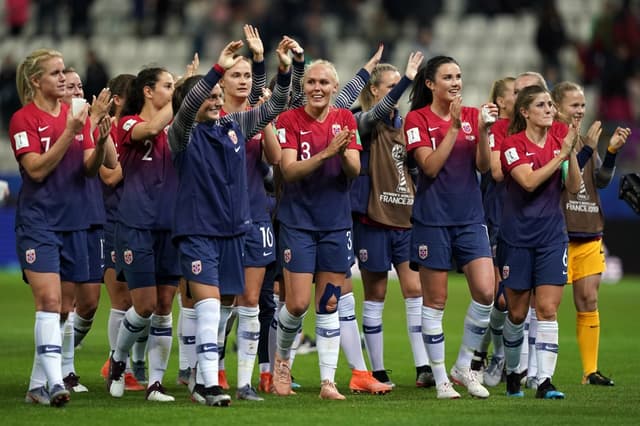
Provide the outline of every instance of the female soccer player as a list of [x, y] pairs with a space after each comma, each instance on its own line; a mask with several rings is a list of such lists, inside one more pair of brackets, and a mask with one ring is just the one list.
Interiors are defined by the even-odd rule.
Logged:
[[574, 148], [577, 132], [572, 126], [563, 141], [550, 131], [555, 116], [555, 107], [547, 90], [540, 86], [528, 86], [519, 91], [514, 108], [514, 116], [509, 129], [510, 136], [502, 143], [501, 159], [505, 177], [505, 198], [497, 251], [498, 268], [501, 272], [508, 302], [508, 315], [503, 331], [507, 378], [507, 396], [523, 397], [520, 387], [520, 376], [516, 370], [520, 362], [520, 351], [523, 341], [523, 331], [532, 293], [535, 301], [538, 324], [536, 335], [537, 381], [536, 398], [563, 399], [564, 394], [556, 390], [551, 381], [556, 365], [558, 346], [557, 309], [561, 299], [567, 271], [567, 239], [560, 202], [562, 187], [560, 166], [568, 157], [568, 173], [564, 183], [566, 190], [574, 193], [578, 192], [581, 180]]
[[[600, 122], [596, 122], [585, 136], [580, 135], [576, 149], [580, 149], [577, 157], [582, 173], [583, 184], [577, 194], [564, 190], [562, 201], [569, 239], [567, 281], [573, 284], [573, 297], [577, 313], [576, 330], [583, 370], [582, 384], [614, 386], [613, 380], [601, 374], [598, 368], [598, 354], [600, 330], [600, 321], [597, 303], [601, 275], [605, 268], [604, 253], [602, 245], [602, 236], [604, 225], [604, 219], [597, 189], [605, 188], [610, 182], [615, 172], [615, 163], [617, 152], [622, 148], [630, 134], [630, 128], [616, 128], [608, 144], [604, 160], [600, 160], [597, 151], [598, 138], [601, 132]], [[586, 105], [584, 93], [580, 86], [571, 82], [561, 82], [554, 86], [552, 97], [558, 108], [558, 114], [579, 130], [583, 119]]]
[[[469, 368], [474, 351], [478, 349], [488, 326], [490, 311], [492, 306], [494, 281], [490, 247], [484, 220], [480, 188], [477, 182], [476, 171], [487, 172], [490, 167], [490, 151], [487, 132], [489, 126], [476, 108], [462, 106], [462, 77], [459, 65], [451, 57], [435, 56], [419, 71], [414, 81], [411, 108], [405, 123], [407, 149], [413, 156], [420, 170], [412, 216], [411, 262], [419, 268], [423, 299], [422, 318], [422, 332], [431, 363], [439, 399], [460, 398], [459, 394], [454, 390], [447, 376], [444, 361], [444, 338], [442, 322], [447, 296], [447, 274], [452, 267], [452, 257], [465, 274], [470, 288], [472, 300], [465, 318], [463, 339], [456, 362], [451, 371], [451, 377], [455, 382], [466, 386], [472, 397], [487, 398], [490, 394], [479, 382], [475, 372]], [[486, 104], [491, 115], [497, 115], [497, 107], [493, 104]]]
[[32, 375], [25, 401], [62, 407], [69, 401], [69, 392], [64, 386], [61, 367], [61, 336], [60, 331], [61, 281], [82, 282], [89, 278], [89, 269], [87, 247], [87, 224], [84, 218], [84, 201], [82, 197], [86, 175], [95, 175], [104, 161], [108, 131], [108, 121], [100, 126], [100, 134], [95, 147], [87, 120], [88, 104], [74, 115], [69, 107], [60, 101], [65, 93], [65, 81], [63, 56], [55, 50], [40, 49], [30, 53], [18, 67], [17, 88], [23, 107], [14, 114], [10, 122], [9, 132], [14, 153], [19, 165], [23, 183], [19, 194], [16, 221], [16, 246], [25, 280], [31, 287], [35, 304], [35, 355]]

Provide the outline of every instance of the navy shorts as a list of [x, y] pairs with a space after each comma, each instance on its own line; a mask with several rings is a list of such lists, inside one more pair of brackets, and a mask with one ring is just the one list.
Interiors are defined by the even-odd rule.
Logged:
[[297, 273], [332, 272], [346, 274], [351, 266], [353, 258], [353, 252], [352, 233], [351, 229], [331, 231], [312, 231], [290, 228], [281, 223], [279, 238], [283, 267], [292, 272]]
[[245, 234], [244, 267], [265, 267], [276, 260], [276, 256], [275, 239], [272, 225], [270, 221], [252, 223], [251, 229]]
[[355, 220], [354, 225], [354, 246], [359, 268], [374, 272], [385, 272], [391, 270], [392, 265], [396, 265], [409, 261], [411, 236], [411, 229], [396, 230], [364, 224]]
[[473, 224], [457, 226], [426, 226], [418, 224], [414, 224], [411, 237], [411, 249], [410, 260], [412, 268], [416, 269], [420, 266], [436, 270], [451, 270], [453, 266], [452, 258], [456, 263], [457, 267], [461, 268], [473, 260], [484, 257], [491, 258], [491, 249], [486, 224]]
[[22, 270], [28, 270], [41, 273], [54, 273], [59, 274], [62, 281], [77, 282], [86, 282], [89, 278], [89, 257], [87, 247], [87, 230], [71, 231], [55, 231], [17, 226], [16, 231], [16, 246], [17, 254]]
[[209, 285], [218, 286], [221, 295], [237, 295], [244, 293], [244, 277], [243, 250], [245, 242], [243, 237], [222, 238], [198, 236], [186, 236], [178, 239], [178, 247], [181, 271], [186, 280]]
[[105, 263], [104, 252], [104, 229], [102, 225], [94, 225], [87, 232], [87, 243], [89, 258], [89, 279], [85, 282], [90, 283], [102, 283], [104, 274]]
[[115, 269], [116, 257], [114, 245], [115, 241], [115, 222], [108, 221], [104, 227], [104, 240], [103, 247], [104, 269]]
[[497, 266], [497, 262], [496, 258], [497, 252], [498, 237], [499, 231], [499, 226], [488, 224], [487, 223], [487, 227], [489, 238], [492, 254], [493, 262], [494, 266]]
[[129, 289], [165, 285], [177, 285], [180, 277], [180, 268], [177, 250], [171, 240], [171, 232], [167, 230], [153, 230], [132, 228], [117, 222], [115, 230], [116, 272], [120, 281], [127, 281]]
[[499, 241], [497, 254], [498, 266], [504, 287], [514, 290], [529, 290], [541, 285], [564, 285], [567, 281], [567, 243], [561, 243], [551, 246], [533, 248], [513, 247], [503, 241]]

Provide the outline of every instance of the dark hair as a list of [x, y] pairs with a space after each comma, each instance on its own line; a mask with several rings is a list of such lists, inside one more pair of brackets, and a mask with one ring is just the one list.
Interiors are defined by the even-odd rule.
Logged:
[[175, 115], [177, 113], [185, 98], [189, 92], [204, 76], [202, 75], [195, 75], [188, 78], [181, 83], [175, 90], [173, 94], [172, 101], [172, 106]]
[[122, 116], [133, 115], [140, 113], [144, 105], [145, 99], [143, 93], [144, 87], [149, 87], [154, 88], [161, 73], [169, 72], [165, 69], [160, 67], [144, 68], [131, 82], [127, 91], [125, 103], [122, 112]]
[[[131, 74], [121, 74], [113, 78], [108, 81], [107, 86], [110, 90], [112, 96], [118, 96], [126, 99], [126, 95], [128, 88], [131, 83], [135, 78], [135, 76]], [[110, 111], [111, 116], [115, 115], [116, 106], [113, 102]]]
[[418, 71], [414, 79], [410, 96], [410, 101], [411, 103], [410, 110], [413, 110], [421, 108], [432, 103], [433, 99], [432, 91], [426, 86], [426, 81], [430, 81], [434, 82], [436, 77], [437, 71], [442, 64], [452, 63], [459, 65], [453, 57], [439, 55], [432, 58], [423, 66]]
[[536, 96], [542, 93], [550, 93], [544, 87], [537, 85], [528, 86], [519, 91], [515, 102], [513, 114], [513, 118], [510, 123], [508, 134], [514, 134], [525, 130], [527, 126], [526, 120], [519, 110], [523, 109], [527, 109], [534, 100]]

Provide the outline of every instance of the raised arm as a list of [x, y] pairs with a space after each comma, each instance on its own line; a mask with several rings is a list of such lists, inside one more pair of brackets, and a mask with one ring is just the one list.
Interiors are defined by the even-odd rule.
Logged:
[[617, 127], [610, 139], [604, 159], [600, 167], [596, 170], [595, 177], [595, 183], [598, 188], [605, 188], [611, 181], [615, 172], [615, 164], [617, 153], [624, 145], [631, 132], [630, 128], [625, 128]]
[[264, 46], [259, 34], [258, 29], [246, 23], [243, 28], [247, 45], [252, 53], [252, 88], [248, 98], [248, 104], [252, 106], [257, 104], [262, 93], [262, 89], [266, 86], [267, 77], [266, 76], [266, 69], [264, 59]]

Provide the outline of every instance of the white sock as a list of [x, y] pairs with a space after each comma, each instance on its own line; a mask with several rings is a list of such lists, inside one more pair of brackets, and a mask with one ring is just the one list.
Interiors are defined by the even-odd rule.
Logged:
[[462, 342], [455, 365], [459, 368], [470, 368], [471, 360], [475, 351], [478, 350], [489, 326], [489, 319], [492, 305], [483, 305], [471, 299], [464, 321], [464, 326]]
[[537, 366], [537, 373], [538, 383], [542, 383], [546, 378], [552, 378], [556, 367], [558, 352], [558, 340], [559, 330], [557, 321], [537, 321], [536, 349], [538, 365]]
[[131, 349], [131, 357], [132, 361], [137, 362], [144, 362], [146, 358], [148, 342], [149, 334], [149, 325], [147, 325], [141, 332], [135, 341]]
[[238, 388], [251, 384], [251, 379], [257, 353], [258, 345], [260, 334], [259, 311], [259, 307], [251, 307], [237, 306], [238, 319], [237, 342], [238, 347], [237, 358], [238, 369], [237, 378], [237, 384]]
[[[270, 325], [268, 346], [270, 365], [270, 371], [273, 371], [274, 367], [275, 357], [277, 345], [278, 324], [278, 320], [281, 308], [285, 304], [278, 301], [276, 304], [276, 310], [274, 316]], [[278, 298], [278, 296], [274, 294], [274, 299]]]
[[38, 354], [36, 349], [34, 354], [34, 358], [32, 367], [32, 371], [30, 377], [29, 387], [28, 388], [29, 390], [40, 387], [46, 387], [47, 379], [46, 375], [44, 370], [39, 362]]
[[320, 377], [321, 381], [329, 380], [334, 383], [335, 373], [337, 367], [340, 345], [340, 324], [338, 311], [327, 314], [322, 314], [316, 313], [316, 343], [318, 352], [318, 356], [320, 368]]
[[300, 345], [304, 338], [304, 334], [302, 328], [302, 326], [298, 331], [291, 346], [290, 353], [289, 361], [289, 365], [290, 369], [292, 369], [296, 357], [297, 351]]
[[75, 373], [74, 358], [74, 325], [75, 313], [70, 311], [66, 320], [66, 321], [60, 323], [60, 329], [62, 342], [61, 363], [62, 376], [65, 377], [71, 372]]
[[180, 358], [184, 358], [184, 367], [182, 359], [180, 359], [180, 369], [183, 370], [195, 367], [197, 362], [196, 345], [197, 319], [197, 315], [194, 308], [182, 308], [182, 338], [178, 341], [181, 342], [181, 347], [179, 348]]
[[339, 341], [350, 368], [355, 370], [366, 371], [367, 369], [363, 355], [360, 336], [355, 311], [355, 299], [352, 292], [342, 295], [339, 300], [338, 307], [340, 337]]
[[272, 371], [270, 363], [260, 363], [259, 366], [260, 373], [271, 373]]
[[108, 339], [111, 352], [115, 351], [117, 338], [120, 326], [124, 317], [126, 312], [124, 311], [111, 308], [108, 319]]
[[524, 339], [520, 354], [520, 362], [519, 366], [518, 373], [522, 373], [523, 371], [527, 370], [529, 362], [529, 343], [528, 345], [529, 337], [530, 320], [531, 312], [531, 308], [530, 308], [525, 319], [523, 333]]
[[423, 301], [422, 297], [417, 297], [413, 298], [405, 298], [405, 305], [407, 325], [408, 334], [413, 356], [415, 366], [418, 367], [429, 365], [430, 363], [429, 359], [422, 336], [422, 321], [421, 314]]
[[149, 386], [157, 381], [162, 383], [164, 374], [167, 368], [172, 344], [172, 313], [165, 315], [152, 314], [150, 326], [148, 347], [149, 365]]
[[50, 388], [57, 384], [63, 384], [61, 366], [61, 348], [60, 317], [59, 313], [36, 311], [35, 317], [34, 336], [38, 363], [44, 372]]
[[[363, 332], [368, 355], [372, 370], [377, 371], [384, 370], [384, 364], [383, 325], [382, 321], [384, 305], [384, 302], [366, 301], [363, 302]], [[341, 337], [341, 345], [343, 339]]]
[[289, 360], [291, 357], [291, 347], [301, 327], [304, 316], [296, 317], [289, 313], [285, 305], [281, 309], [278, 316], [277, 345], [277, 353], [280, 358], [284, 360]]
[[91, 329], [95, 317], [88, 319], [82, 317], [75, 312], [74, 324], [73, 322], [74, 339], [74, 343], [75, 347], [81, 344], [83, 340]]
[[[184, 308], [182, 304], [182, 297], [179, 291], [177, 295], [177, 300], [179, 309], [179, 313], [177, 321], [178, 350], [178, 354], [179, 370], [185, 370], [189, 367], [187, 357], [185, 350], [185, 345], [183, 337], [183, 328]], [[195, 334], [192, 335], [195, 337]]]
[[198, 360], [197, 377], [197, 382], [209, 387], [218, 385], [218, 350], [217, 346], [218, 338], [220, 315], [220, 300], [213, 298], [208, 298], [195, 303], [194, 307], [197, 317], [196, 346]]
[[506, 373], [509, 374], [515, 372], [519, 372], [520, 354], [522, 346], [523, 348], [524, 336], [524, 323], [518, 324], [513, 324], [507, 316], [503, 330], [503, 343], [504, 348]]
[[422, 334], [425, 345], [431, 364], [432, 370], [436, 384], [448, 382], [448, 380], [445, 363], [445, 340], [442, 326], [442, 322], [444, 311], [424, 306], [422, 308]]
[[528, 342], [528, 347], [529, 351], [528, 358], [528, 368], [527, 377], [538, 377], [537, 356], [536, 346], [537, 330], [538, 324], [537, 317], [535, 309], [531, 308], [530, 311], [530, 320]]
[[233, 313], [234, 307], [232, 306], [220, 305], [220, 317], [218, 327], [217, 339], [218, 353], [218, 371], [225, 371], [224, 361], [225, 347], [225, 342], [227, 323], [229, 319]]
[[151, 318], [146, 318], [139, 316], [132, 306], [126, 312], [121, 324], [116, 342], [116, 348], [113, 354], [113, 359], [116, 361], [126, 361], [129, 351], [138, 337], [141, 335], [151, 322]]
[[[492, 309], [490, 319], [490, 333], [486, 333], [491, 336], [491, 338], [493, 345], [493, 356], [503, 358], [504, 356], [503, 333], [504, 326], [507, 315], [507, 311], [501, 311], [494, 306]], [[486, 347], [485, 350], [486, 353]]]

